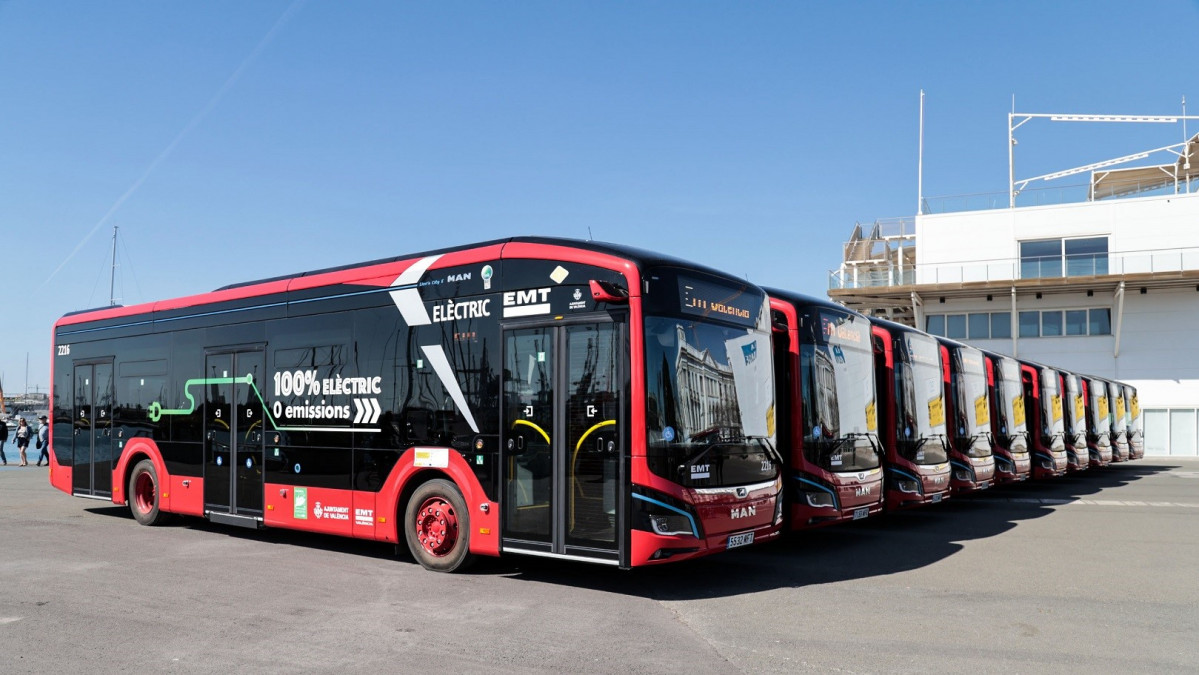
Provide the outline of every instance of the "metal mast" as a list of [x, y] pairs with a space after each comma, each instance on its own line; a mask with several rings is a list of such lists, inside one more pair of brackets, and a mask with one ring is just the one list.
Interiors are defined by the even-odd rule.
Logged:
[[112, 257], [110, 275], [110, 306], [116, 306], [114, 296], [116, 260], [117, 234], [119, 227], [114, 225], [113, 229], [112, 248]]

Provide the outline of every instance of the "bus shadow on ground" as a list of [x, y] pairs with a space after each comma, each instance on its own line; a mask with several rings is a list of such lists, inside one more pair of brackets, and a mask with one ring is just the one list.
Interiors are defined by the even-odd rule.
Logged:
[[503, 559], [484, 563], [494, 567], [513, 566], [512, 578], [545, 583], [553, 583], [667, 601], [706, 599], [876, 577], [918, 569], [946, 559], [964, 548], [963, 542], [1002, 535], [1018, 523], [1051, 514], [1055, 507], [1171, 469], [1164, 465], [1145, 465], [1139, 463], [1110, 466], [1098, 472], [1070, 475], [1051, 481], [1028, 482], [991, 489], [977, 494], [956, 497], [940, 505], [899, 512], [872, 519], [801, 532], [764, 545], [672, 565], [657, 566], [625, 572], [539, 559]]
[[[514, 555], [501, 558], [481, 557], [466, 574], [562, 585], [666, 601], [705, 599], [868, 578], [922, 568], [954, 555], [964, 547], [961, 542], [1001, 535], [1020, 522], [1051, 514], [1055, 507], [1177, 467], [1137, 462], [1055, 479], [996, 487], [978, 494], [955, 497], [941, 504], [794, 534], [766, 544], [689, 561], [624, 571], [591, 564]], [[196, 517], [181, 517], [173, 524], [196, 530], [284, 546], [295, 546], [378, 559], [393, 559], [416, 566], [406, 546], [284, 529], [250, 530], [216, 524]], [[128, 507], [108, 505], [85, 508], [88, 513], [133, 520]]]

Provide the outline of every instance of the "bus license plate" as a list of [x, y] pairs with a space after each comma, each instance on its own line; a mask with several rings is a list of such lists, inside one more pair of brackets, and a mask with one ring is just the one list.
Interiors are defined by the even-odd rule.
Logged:
[[931, 496], [931, 503], [937, 503], [941, 501], [944, 493], [936, 493]]
[[754, 539], [754, 533], [751, 532], [746, 533], [731, 535], [728, 540], [727, 548], [730, 549], [751, 544]]
[[869, 514], [869, 507], [862, 507], [854, 510], [853, 515], [853, 520], [857, 520], [866, 518]]

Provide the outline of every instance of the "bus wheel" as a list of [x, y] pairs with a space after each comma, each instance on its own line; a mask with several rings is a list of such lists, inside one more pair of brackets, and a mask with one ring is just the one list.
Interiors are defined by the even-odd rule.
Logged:
[[470, 521], [464, 498], [453, 483], [442, 479], [434, 479], [423, 484], [416, 490], [407, 504], [404, 522], [405, 536], [412, 555], [424, 568], [435, 571], [450, 572], [466, 568], [474, 558], [469, 552]]
[[162, 512], [160, 508], [160, 488], [158, 479], [152, 460], [144, 459], [135, 466], [130, 477], [127, 494], [129, 507], [135, 520], [142, 525], [152, 526], [164, 524], [169, 518], [169, 514]]

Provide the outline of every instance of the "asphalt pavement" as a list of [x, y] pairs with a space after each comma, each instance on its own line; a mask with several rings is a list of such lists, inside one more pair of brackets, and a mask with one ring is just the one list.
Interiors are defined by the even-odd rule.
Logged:
[[1196, 672], [1199, 644], [1199, 459], [1148, 458], [1047, 482], [997, 488], [932, 507], [804, 533], [778, 542], [685, 563], [633, 571], [520, 557], [484, 560], [463, 575], [429, 573], [390, 545], [275, 530], [253, 532], [188, 518], [166, 527], [138, 527], [124, 507], [65, 495], [48, 486], [45, 468], [0, 467], [0, 673], [119, 672], [314, 672], [529, 673], [948, 672], [961, 673]]

